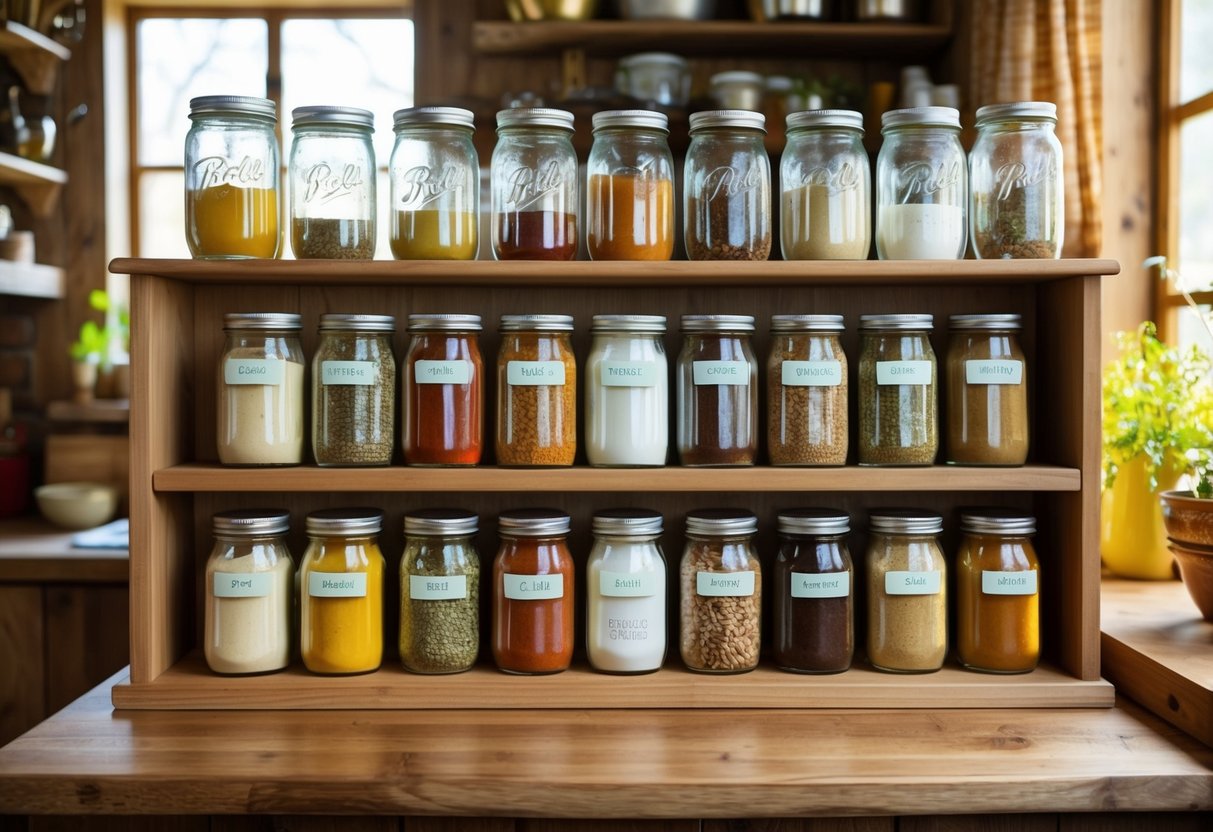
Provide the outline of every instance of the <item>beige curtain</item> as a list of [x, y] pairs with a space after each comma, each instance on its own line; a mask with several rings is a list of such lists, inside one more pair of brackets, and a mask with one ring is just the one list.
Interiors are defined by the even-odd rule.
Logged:
[[1101, 0], [973, 0], [970, 8], [972, 109], [987, 104], [1029, 100], [1053, 101], [1058, 107], [1057, 133], [1063, 147], [1066, 221], [1063, 257], [1096, 257], [1101, 245], [1101, 117], [1099, 105], [1101, 93]]

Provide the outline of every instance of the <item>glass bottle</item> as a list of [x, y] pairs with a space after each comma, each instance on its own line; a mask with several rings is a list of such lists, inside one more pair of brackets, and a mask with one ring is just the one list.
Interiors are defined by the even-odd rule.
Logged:
[[774, 659], [781, 669], [805, 673], [838, 673], [850, 668], [854, 649], [854, 570], [847, 542], [850, 515], [840, 511], [824, 509], [793, 509], [779, 512], [777, 520], [781, 542], [774, 573]]
[[959, 112], [951, 107], [925, 106], [885, 112], [882, 117], [883, 142], [877, 159], [877, 203], [876, 232], [878, 257], [884, 260], [958, 259], [964, 257], [967, 232], [966, 211], [968, 203], [966, 157], [959, 138], [960, 127]]
[[678, 450], [683, 466], [742, 466], [755, 464], [758, 440], [758, 371], [750, 340], [755, 318], [743, 315], [684, 315], [681, 320], [684, 339], [677, 366]]
[[320, 342], [312, 363], [312, 448], [316, 463], [321, 466], [385, 466], [391, 464], [395, 438], [396, 366], [392, 351], [392, 338], [395, 328], [395, 317], [388, 315], [340, 314], [328, 313], [321, 316], [319, 330]]
[[1055, 133], [1056, 105], [1048, 102], [1019, 102], [980, 107], [977, 112], [977, 138], [969, 158], [971, 187], [970, 232], [974, 254], [981, 259], [1060, 258], [1064, 238], [1064, 174], [1061, 145]]
[[868, 632], [867, 649], [869, 662], [877, 669], [894, 672], [933, 672], [942, 667], [947, 651], [947, 590], [946, 563], [938, 541], [942, 528], [942, 517], [932, 512], [915, 509], [877, 509], [871, 513], [867, 559]]
[[936, 358], [929, 339], [934, 316], [920, 314], [861, 315], [861, 351], [858, 377], [859, 389], [859, 429], [858, 460], [860, 465], [929, 465], [934, 462], [938, 448], [938, 382]]
[[640, 509], [622, 509], [595, 512], [592, 523], [594, 542], [586, 567], [587, 617], [586, 635], [588, 660], [593, 669], [607, 673], [632, 674], [652, 672], [662, 668], [666, 650], [666, 563], [659, 542], [663, 521], [661, 513]]
[[848, 363], [840, 339], [844, 324], [842, 315], [773, 315], [771, 321], [771, 350], [767, 365], [768, 423], [768, 454], [772, 465], [834, 466], [846, 464], [849, 438], [848, 413]]
[[585, 439], [587, 459], [590, 465], [605, 467], [660, 466], [665, 465], [668, 448], [668, 366], [662, 337], [666, 329], [666, 317], [647, 315], [595, 315], [592, 324], [593, 343], [585, 369]]
[[205, 581], [204, 654], [208, 667], [214, 672], [224, 674], [247, 674], [273, 672], [286, 667], [290, 661], [294, 576], [293, 563], [284, 536], [289, 530], [289, 513], [278, 508], [220, 512], [213, 516], [214, 545], [206, 565]]
[[764, 145], [765, 121], [763, 114], [744, 110], [715, 110], [690, 115], [690, 142], [684, 166], [684, 239], [688, 260], [768, 260], [771, 248], [771, 179], [769, 158]]
[[494, 256], [498, 260], [574, 260], [578, 249], [578, 162], [571, 140], [574, 129], [574, 115], [566, 111], [544, 108], [519, 108], [500, 111], [497, 115], [498, 139], [491, 159], [492, 239]]
[[421, 466], [473, 466], [481, 461], [484, 429], [484, 368], [477, 336], [482, 328], [480, 316], [461, 314], [411, 314], [408, 325], [410, 341], [404, 364], [402, 445], [406, 464]]
[[450, 107], [418, 107], [395, 111], [394, 117], [395, 142], [390, 161], [391, 201], [391, 249], [395, 259], [475, 260], [479, 249], [479, 159], [473, 142], [474, 116], [470, 110]]
[[298, 259], [373, 259], [376, 246], [376, 183], [377, 171], [372, 141], [374, 116], [368, 110], [337, 106], [309, 106], [294, 109], [292, 131], [294, 135], [289, 162], [291, 231], [292, 250]]
[[193, 258], [208, 259], [275, 258], [279, 250], [279, 146], [275, 131], [276, 117], [275, 104], [268, 99], [240, 96], [205, 96], [190, 100], [190, 126], [184, 149], [186, 240]]
[[1029, 449], [1029, 423], [1026, 360], [1018, 339], [1022, 317], [1017, 314], [952, 315], [949, 320], [951, 334], [946, 361], [946, 389], [947, 461], [954, 464], [1019, 466], [1026, 462]]
[[681, 623], [680, 650], [683, 661], [689, 670], [708, 673], [738, 673], [754, 669], [759, 661], [762, 583], [760, 562], [752, 544], [753, 535], [757, 532], [757, 518], [748, 511], [719, 509], [694, 511], [687, 514], [685, 547], [680, 568]]
[[786, 260], [867, 260], [871, 241], [871, 174], [869, 158], [863, 144], [863, 118], [861, 113], [847, 110], [813, 110], [787, 115], [787, 142], [780, 161], [780, 180], [782, 193], [780, 223], [782, 256]]
[[592, 120], [594, 139], [587, 166], [587, 200], [586, 237], [588, 253], [592, 260], [669, 260], [674, 252], [674, 181], [672, 156], [668, 143], [668, 118], [664, 113], [642, 110], [618, 110], [595, 113]]
[[404, 516], [405, 545], [400, 564], [400, 608], [399, 649], [403, 665], [409, 671], [426, 674], [442, 674], [466, 671], [476, 662], [479, 648], [479, 603], [480, 561], [473, 540], [479, 526], [476, 513], [459, 510], [436, 509], [410, 512]]
[[226, 465], [261, 466], [302, 464], [304, 443], [304, 361], [300, 339], [301, 316], [290, 313], [229, 313], [224, 316], [225, 342], [217, 369], [217, 444], [219, 461]]
[[497, 360], [496, 456], [498, 465], [524, 467], [549, 467], [572, 466], [576, 452], [576, 412], [577, 366], [571, 343], [573, 317], [565, 315], [503, 315], [500, 320], [501, 343]]

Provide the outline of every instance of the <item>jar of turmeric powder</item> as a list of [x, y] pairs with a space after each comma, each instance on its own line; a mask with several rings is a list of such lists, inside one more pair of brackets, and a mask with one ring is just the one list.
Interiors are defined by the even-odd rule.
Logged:
[[352, 674], [374, 671], [380, 666], [383, 648], [383, 581], [385, 562], [377, 538], [382, 526], [383, 512], [373, 507], [314, 511], [306, 517], [306, 527], [309, 543], [300, 568], [301, 652], [307, 670], [321, 674]]
[[587, 165], [588, 192], [586, 242], [592, 260], [669, 260], [673, 252], [674, 226], [674, 181], [672, 155], [668, 143], [668, 117], [663, 113], [645, 110], [618, 110], [595, 113], [592, 120], [594, 140]]
[[573, 317], [565, 315], [502, 315], [500, 322], [501, 341], [497, 362], [496, 456], [498, 465], [524, 467], [549, 467], [572, 466], [576, 451], [576, 409], [577, 367], [571, 343]]

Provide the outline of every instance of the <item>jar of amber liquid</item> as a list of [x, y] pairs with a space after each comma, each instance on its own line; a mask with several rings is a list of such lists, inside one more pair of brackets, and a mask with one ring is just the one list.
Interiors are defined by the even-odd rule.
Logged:
[[967, 465], [1018, 466], [1027, 462], [1029, 439], [1026, 360], [1018, 339], [1022, 317], [1017, 314], [974, 314], [950, 316], [951, 337], [946, 362], [947, 394], [946, 419], [948, 463]]
[[574, 129], [574, 115], [566, 111], [544, 108], [505, 109], [497, 114], [498, 140], [491, 159], [490, 176], [493, 254], [497, 260], [574, 260], [578, 250], [578, 159], [571, 140]]
[[497, 363], [496, 455], [499, 466], [548, 467], [572, 466], [576, 452], [576, 409], [577, 367], [571, 343], [573, 317], [565, 315], [502, 315], [500, 323], [501, 341]]
[[668, 260], [672, 256], [674, 236], [674, 182], [672, 157], [668, 142], [668, 117], [662, 113], [644, 110], [619, 110], [595, 113], [593, 119], [594, 141], [587, 166], [588, 193], [587, 242], [589, 257], [594, 260]]
[[1040, 649], [1039, 564], [1031, 539], [1036, 529], [1035, 517], [1006, 509], [971, 509], [961, 513], [961, 530], [964, 536], [957, 557], [958, 659], [966, 668], [993, 673], [1022, 673], [1032, 671], [1038, 665]]

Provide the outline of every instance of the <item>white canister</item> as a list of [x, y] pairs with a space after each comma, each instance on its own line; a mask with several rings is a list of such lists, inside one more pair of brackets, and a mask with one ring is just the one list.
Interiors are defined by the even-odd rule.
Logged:
[[661, 466], [665, 464], [668, 445], [668, 367], [662, 337], [666, 329], [666, 317], [651, 315], [595, 315], [592, 326], [593, 342], [586, 368], [585, 397], [585, 444], [588, 461], [592, 466], [607, 467]]
[[657, 671], [664, 662], [666, 647], [666, 563], [658, 541], [662, 528], [662, 514], [648, 510], [620, 509], [599, 512], [594, 515], [592, 525], [595, 542], [587, 563], [587, 657], [593, 669], [606, 673], [633, 674]]

